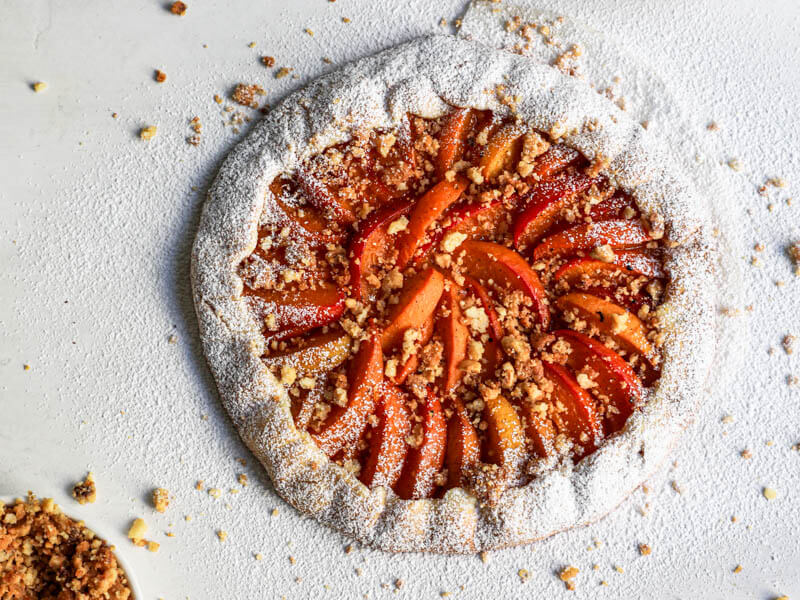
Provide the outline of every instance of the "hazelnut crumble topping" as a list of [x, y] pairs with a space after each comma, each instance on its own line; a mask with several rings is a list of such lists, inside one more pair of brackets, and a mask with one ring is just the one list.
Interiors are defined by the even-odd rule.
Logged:
[[65, 600], [69, 598], [116, 600], [126, 600], [133, 597], [126, 574], [119, 565], [111, 547], [82, 524], [67, 517], [51, 499], [39, 500], [30, 493], [25, 501], [20, 499], [0, 507], [0, 598], [17, 599]]

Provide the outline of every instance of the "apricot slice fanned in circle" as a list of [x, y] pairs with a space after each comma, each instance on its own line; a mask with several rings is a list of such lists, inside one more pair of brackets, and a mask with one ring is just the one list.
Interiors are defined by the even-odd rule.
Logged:
[[496, 243], [476, 241], [466, 241], [460, 246], [455, 255], [461, 258], [461, 270], [464, 275], [472, 278], [485, 285], [491, 281], [506, 288], [519, 289], [533, 300], [538, 322], [545, 329], [549, 326], [550, 316], [544, 289], [538, 277], [527, 262], [517, 252]]
[[444, 348], [444, 370], [441, 386], [443, 395], [451, 394], [460, 382], [463, 372], [460, 365], [466, 357], [469, 338], [469, 332], [464, 320], [459, 304], [461, 288], [453, 281], [449, 280], [445, 286], [440, 305], [443, 314], [437, 319], [437, 324]]
[[475, 466], [480, 461], [480, 442], [477, 434], [468, 417], [460, 398], [454, 395], [451, 399], [452, 414], [447, 423], [447, 446], [445, 463], [447, 467], [448, 478], [447, 489], [462, 486], [465, 473], [471, 467]]
[[465, 143], [477, 120], [475, 112], [471, 109], [457, 109], [450, 113], [442, 127], [439, 139], [439, 150], [436, 162], [436, 174], [439, 179], [444, 179], [447, 171], [463, 156]]
[[656, 278], [664, 276], [660, 261], [656, 258], [639, 251], [616, 251], [613, 261], [609, 263], [589, 258], [575, 258], [562, 265], [554, 274], [555, 281], [564, 281], [572, 285], [578, 284], [583, 280], [608, 280], [618, 275], [632, 275]]
[[445, 455], [447, 427], [441, 406], [435, 392], [429, 387], [426, 401], [423, 407], [422, 436], [417, 447], [412, 447], [408, 452], [404, 466], [399, 479], [394, 487], [395, 493], [403, 499], [417, 499], [429, 497], [435, 488], [435, 480], [438, 473], [443, 469]]
[[324, 374], [342, 364], [349, 357], [351, 337], [338, 331], [331, 331], [326, 333], [319, 333], [307, 339], [305, 345], [301, 348], [270, 355], [261, 359], [269, 367], [279, 368], [285, 366], [293, 366], [299, 374], [308, 375]]
[[642, 383], [631, 367], [618, 354], [601, 343], [581, 333], [571, 330], [558, 330], [553, 332], [557, 339], [567, 342], [571, 349], [565, 364], [577, 374], [587, 367], [597, 374], [593, 381], [599, 393], [607, 397], [609, 405], [603, 418], [604, 435], [608, 436], [622, 428], [635, 407], [641, 404], [643, 397]]
[[535, 183], [548, 179], [560, 171], [571, 165], [575, 164], [581, 160], [581, 156], [579, 152], [563, 145], [554, 145], [535, 159], [532, 173], [528, 177], [528, 183]]
[[627, 249], [642, 245], [652, 240], [651, 236], [640, 221], [611, 220], [578, 225], [545, 238], [534, 250], [532, 257], [536, 260], [553, 256], [572, 254], [579, 251], [588, 251], [598, 246], [607, 245], [614, 249]]
[[381, 397], [376, 414], [379, 420], [370, 440], [368, 456], [359, 477], [364, 484], [371, 488], [379, 486], [392, 487], [400, 476], [407, 450], [406, 438], [411, 428], [411, 422], [405, 406], [406, 401], [403, 392], [392, 383], [385, 381], [381, 388]]
[[358, 300], [369, 296], [369, 285], [366, 280], [372, 268], [377, 264], [389, 245], [389, 236], [387, 229], [391, 223], [411, 210], [412, 204], [406, 201], [398, 201], [393, 204], [378, 209], [370, 214], [360, 227], [350, 246], [350, 283], [354, 297]]
[[[273, 340], [283, 340], [331, 323], [344, 314], [345, 304], [344, 292], [329, 284], [325, 284], [314, 289], [286, 291], [266, 290], [251, 290], [246, 299], [257, 318], [264, 320], [264, 333], [267, 344]], [[274, 317], [274, 324], [269, 323]]]
[[[403, 383], [409, 375], [415, 372], [419, 364], [419, 353], [415, 352], [408, 359], [397, 371], [394, 379], [395, 383], [399, 385]], [[419, 329], [420, 333], [419, 341], [417, 345], [419, 348], [424, 347], [429, 342], [433, 335], [435, 326], [435, 320], [432, 313]]]
[[297, 173], [297, 179], [300, 186], [310, 204], [323, 213], [330, 216], [336, 222], [343, 225], [353, 224], [357, 219], [355, 212], [349, 201], [334, 192], [314, 174], [310, 170], [301, 167]]
[[566, 434], [581, 451], [577, 452], [578, 457], [585, 456], [594, 450], [601, 437], [601, 430], [591, 398], [586, 391], [581, 388], [573, 375], [566, 368], [543, 360], [544, 374], [545, 378], [550, 381], [553, 387], [550, 400], [553, 406], [550, 413], [560, 433]]
[[492, 179], [502, 172], [505, 166], [511, 163], [514, 155], [519, 153], [522, 139], [526, 129], [514, 123], [509, 123], [501, 127], [489, 140], [479, 163], [479, 167], [484, 178], [488, 180]]
[[529, 193], [526, 207], [516, 220], [513, 233], [514, 239], [514, 246], [519, 249], [524, 249], [538, 242], [549, 229], [561, 219], [562, 211], [575, 200], [577, 195], [599, 181], [584, 174], [577, 173], [542, 182]]
[[556, 302], [557, 306], [563, 311], [574, 311], [579, 318], [594, 326], [597, 330], [613, 339], [626, 350], [638, 354], [655, 367], [656, 361], [656, 354], [654, 346], [647, 338], [647, 328], [637, 316], [615, 303], [597, 296], [578, 292], [573, 292], [560, 297]]
[[429, 234], [429, 241], [422, 244], [416, 254], [415, 264], [420, 264], [428, 257], [432, 249], [450, 232], [458, 232], [463, 233], [472, 239], [476, 236], [481, 236], [495, 232], [505, 225], [503, 200], [496, 198], [485, 204], [475, 202], [467, 204], [453, 206], [441, 219], [442, 227]]
[[487, 426], [486, 431], [487, 435], [485, 451], [486, 455], [486, 462], [503, 466], [513, 465], [519, 457], [524, 444], [525, 436], [519, 416], [513, 406], [502, 396], [498, 395], [493, 397], [488, 396], [484, 397], [485, 406], [484, 411], [484, 416]]
[[354, 447], [366, 427], [368, 416], [374, 411], [377, 397], [383, 378], [383, 358], [380, 341], [380, 336], [373, 332], [369, 339], [361, 343], [359, 350], [350, 363], [348, 378], [349, 385], [347, 405], [343, 407], [335, 406], [320, 432], [311, 436], [323, 452], [332, 457], [341, 450], [348, 450]]
[[434, 186], [419, 199], [413, 207], [407, 228], [399, 243], [399, 250], [397, 262], [397, 267], [401, 269], [405, 268], [423, 241], [429, 228], [437, 222], [447, 208], [457, 201], [467, 186], [467, 180], [459, 176], [453, 182], [441, 181]]
[[[556, 431], [554, 426], [547, 414], [547, 405], [544, 401], [539, 402], [530, 400], [519, 402], [519, 408], [520, 414], [524, 422], [526, 436], [529, 444], [534, 454], [540, 458], [547, 458], [555, 453], [554, 442], [555, 444]], [[544, 407], [543, 411], [539, 410], [540, 407]]]
[[398, 304], [394, 306], [389, 318], [388, 323], [382, 335], [382, 342], [383, 350], [387, 352], [396, 347], [401, 342], [406, 329], [418, 329], [433, 315], [444, 289], [444, 276], [434, 269], [428, 268], [417, 275], [406, 285], [400, 297]]

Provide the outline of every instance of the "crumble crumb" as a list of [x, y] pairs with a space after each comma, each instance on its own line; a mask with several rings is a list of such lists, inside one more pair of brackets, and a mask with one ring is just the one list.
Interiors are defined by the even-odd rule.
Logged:
[[488, 564], [490, 557], [489, 553], [487, 551], [483, 551], [481, 552], [480, 552], [479, 556], [481, 560], [484, 564]]
[[152, 500], [155, 510], [160, 513], [164, 513], [169, 505], [169, 492], [164, 488], [158, 488], [152, 491]]
[[244, 84], [240, 83], [235, 87], [231, 96], [232, 100], [241, 105], [254, 109], [258, 108], [258, 96], [264, 96], [266, 92], [264, 90], [260, 85], [254, 84]]
[[140, 139], [147, 141], [152, 140], [156, 136], [157, 130], [157, 126], [146, 126], [141, 129], [139, 133]]
[[742, 170], [743, 166], [742, 162], [737, 158], [732, 158], [727, 161], [728, 167], [734, 171], [738, 172]]
[[764, 497], [768, 500], [773, 500], [777, 498], [777, 491], [773, 488], [769, 487], [765, 487], [762, 492]]
[[745, 459], [749, 459], [753, 456], [751, 451], [749, 449], [745, 449], [741, 451], [740, 456]]
[[279, 513], [279, 509], [278, 508], [274, 508], [271, 512], [271, 516], [273, 517], [277, 517]]
[[147, 544], [147, 550], [153, 553], [158, 552], [160, 545], [158, 542], [152, 541], [148, 541]]
[[208, 493], [211, 496], [216, 499], [220, 498], [222, 494], [222, 490], [218, 488], [209, 488]]
[[559, 573], [559, 578], [563, 581], [568, 581], [576, 577], [579, 572], [578, 568], [574, 566], [565, 566]]
[[77, 483], [73, 486], [72, 493], [73, 498], [80, 504], [93, 503], [96, 501], [97, 496], [96, 485], [93, 475], [90, 471], [83, 481]]
[[651, 554], [651, 547], [647, 544], [641, 543], [643, 544], [639, 544], [638, 548], [641, 555], [644, 556]]
[[41, 82], [36, 82], [32, 84], [32, 88], [35, 93], [39, 93], [44, 92], [47, 88], [48, 87], [46, 83], [39, 81]]
[[409, 222], [408, 218], [406, 216], [402, 216], [390, 223], [390, 224], [386, 232], [390, 235], [394, 235], [402, 231], [406, 230]]
[[187, 6], [184, 2], [180, 1], [174, 1], [170, 7], [170, 12], [176, 15], [181, 16], [185, 15], [187, 10]]
[[528, 570], [523, 568], [522, 568], [518, 570], [517, 574], [520, 579], [521, 583], [526, 583], [530, 578], [530, 574]]
[[290, 68], [285, 67], [281, 67], [275, 74], [275, 79], [280, 79], [290, 74], [291, 70]]
[[224, 542], [227, 540], [228, 534], [225, 530], [217, 530], [216, 534], [220, 542]]
[[788, 247], [787, 251], [789, 255], [793, 260], [795, 264], [795, 275], [800, 276], [800, 240], [792, 244]]
[[269, 68], [274, 67], [275, 63], [276, 62], [274, 57], [270, 56], [262, 56], [261, 60], [264, 65]]
[[247, 487], [249, 484], [249, 480], [247, 475], [243, 473], [238, 475], [237, 479], [239, 483], [242, 487]]
[[168, 337], [167, 342], [170, 344], [176, 344], [178, 340], [177, 336], [174, 334], [172, 334]]
[[256, 561], [259, 561], [263, 560], [263, 554], [261, 553], [255, 553], [254, 557]]
[[611, 263], [615, 261], [616, 256], [612, 248], [609, 244], [606, 244], [595, 247], [591, 252], [591, 257], [595, 259], [607, 263]]
[[729, 414], [722, 417], [721, 422], [724, 424], [730, 424], [734, 422], [734, 416]]
[[166, 74], [162, 71], [158, 69], [156, 69], [154, 73], [154, 80], [159, 83], [161, 83], [165, 82], [167, 78]]
[[144, 536], [148, 529], [148, 527], [144, 520], [140, 518], [136, 518], [131, 525], [127, 533], [127, 537], [136, 545], [141, 545], [144, 539]]
[[739, 573], [741, 572], [743, 568], [741, 564], [739, 564], [733, 569], [733, 573]]
[[796, 338], [796, 336], [790, 334], [786, 334], [782, 340], [782, 345], [785, 353], [789, 355], [793, 354], [794, 349], [794, 345]]

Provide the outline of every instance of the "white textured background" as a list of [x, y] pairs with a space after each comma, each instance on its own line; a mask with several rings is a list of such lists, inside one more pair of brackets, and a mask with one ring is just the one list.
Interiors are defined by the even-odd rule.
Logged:
[[[750, 327], [736, 353], [744, 357], [735, 377], [722, 379], [683, 440], [672, 464], [602, 523], [527, 547], [493, 553], [487, 566], [476, 557], [392, 556], [359, 548], [345, 555], [347, 540], [302, 517], [276, 497], [227, 422], [201, 356], [188, 286], [188, 250], [196, 227], [204, 189], [226, 151], [241, 136], [222, 124], [227, 116], [212, 99], [241, 81], [262, 83], [270, 103], [335, 65], [421, 34], [445, 30], [438, 21], [462, 15], [466, 2], [324, 0], [236, 2], [188, 0], [189, 13], [181, 19], [168, 13], [162, 1], [0, 1], [0, 495], [19, 495], [29, 489], [57, 499], [70, 513], [84, 517], [119, 546], [149, 598], [424, 598], [437, 598], [443, 590], [457, 598], [751, 598], [800, 597], [800, 453], [790, 447], [800, 441], [800, 387], [786, 385], [789, 374], [800, 376], [800, 347], [789, 357], [779, 346], [785, 333], [800, 335], [800, 278], [793, 276], [785, 246], [800, 238], [800, 174], [798, 170], [800, 71], [800, 8], [795, 1], [550, 1], [539, 3], [599, 28], [666, 77], [687, 108], [692, 134], [704, 138], [711, 161], [739, 158], [745, 168], [737, 173], [721, 165], [735, 192], [725, 201], [736, 225], [726, 233], [740, 251], [752, 317], [730, 318], [729, 327]], [[132, 546], [123, 537], [131, 518], [143, 516], [162, 547], [157, 555]], [[69, 499], [69, 487], [89, 469], [95, 472], [100, 495], [97, 504], [81, 508]], [[155, 514], [146, 499], [154, 486], [166, 487], [176, 496], [166, 515]], [[269, 54], [300, 77], [277, 80], [257, 61]], [[554, 573], [568, 563], [580, 567], [576, 593], [567, 592]], [[186, 145], [189, 118], [198, 115], [204, 126], [200, 147]], [[789, 186], [760, 198], [756, 189], [773, 175], [785, 178]], [[226, 492], [218, 501], [193, 488], [199, 479]], [[158, 136], [147, 144], [136, 137], [140, 126], [158, 125]], [[228, 494], [241, 471], [252, 481], [239, 495]], [[152, 81], [155, 67], [167, 72], [166, 84]], [[771, 503], [761, 495], [764, 485], [778, 490]], [[42, 80], [50, 87], [35, 95], [29, 84]], [[703, 128], [713, 118], [722, 128], [713, 134]], [[639, 557], [638, 543], [651, 545], [651, 555]], [[531, 573], [526, 584], [516, 574], [522, 567]], [[226, 543], [217, 541], [216, 529], [228, 531]], [[746, 447], [754, 454], [748, 461], [738, 455]], [[392, 591], [397, 578], [406, 582], [399, 592]], [[759, 253], [761, 267], [748, 264]]]

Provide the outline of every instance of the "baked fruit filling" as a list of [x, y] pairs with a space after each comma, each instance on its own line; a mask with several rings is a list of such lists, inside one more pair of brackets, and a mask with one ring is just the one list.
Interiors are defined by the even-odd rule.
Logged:
[[582, 459], [622, 428], [659, 376], [661, 338], [654, 313], [668, 283], [662, 260], [662, 231], [650, 225], [631, 196], [613, 186], [583, 155], [520, 123], [483, 111], [459, 108], [437, 120], [408, 115], [395, 131], [359, 131], [350, 142], [329, 148], [271, 183], [255, 250], [240, 266], [245, 296], [266, 337], [264, 363], [289, 390], [296, 428], [307, 430], [320, 449], [370, 487], [386, 486], [405, 499], [434, 497], [460, 485], [489, 500], [510, 486], [525, 484], [560, 456]]

